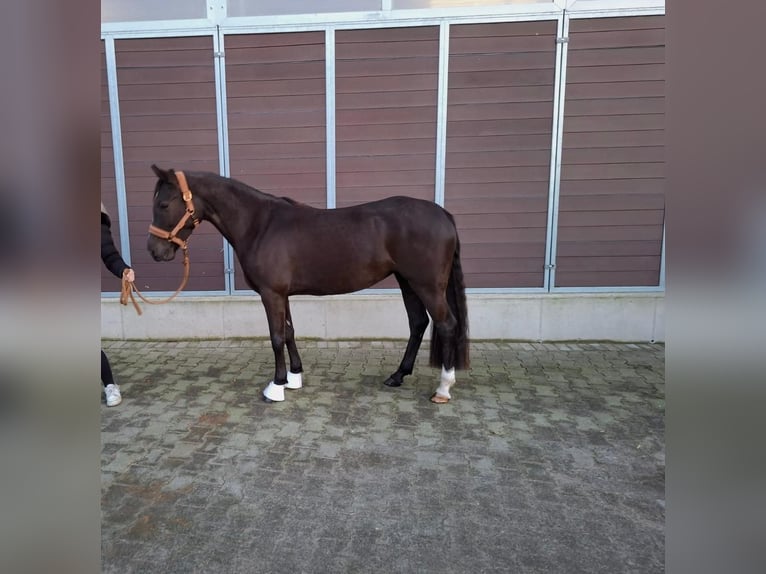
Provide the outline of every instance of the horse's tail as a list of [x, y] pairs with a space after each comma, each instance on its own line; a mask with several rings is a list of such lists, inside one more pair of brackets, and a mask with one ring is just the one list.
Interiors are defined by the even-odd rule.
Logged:
[[[460, 258], [460, 242], [456, 232], [456, 245], [446, 293], [449, 307], [457, 322], [453, 339], [454, 367], [459, 370], [470, 367], [467, 306], [464, 279]], [[430, 366], [438, 368], [444, 365], [442, 349], [441, 338], [436, 328], [432, 328], [432, 333], [430, 353]], [[454, 220], [450, 214], [450, 219], [454, 225]]]

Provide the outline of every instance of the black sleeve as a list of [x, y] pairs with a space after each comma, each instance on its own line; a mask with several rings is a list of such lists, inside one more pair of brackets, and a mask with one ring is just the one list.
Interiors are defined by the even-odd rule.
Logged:
[[114, 243], [111, 233], [111, 228], [109, 218], [102, 213], [101, 220], [101, 253], [102, 261], [109, 271], [119, 278], [122, 278], [122, 274], [125, 269], [130, 267], [122, 258]]

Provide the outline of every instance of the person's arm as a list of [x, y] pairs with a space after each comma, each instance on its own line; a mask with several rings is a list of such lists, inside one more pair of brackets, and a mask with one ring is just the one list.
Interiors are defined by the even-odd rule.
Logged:
[[111, 233], [111, 228], [108, 216], [102, 213], [101, 218], [101, 256], [104, 264], [110, 272], [119, 278], [126, 277], [128, 281], [134, 281], [135, 277], [133, 271], [123, 259], [114, 243]]

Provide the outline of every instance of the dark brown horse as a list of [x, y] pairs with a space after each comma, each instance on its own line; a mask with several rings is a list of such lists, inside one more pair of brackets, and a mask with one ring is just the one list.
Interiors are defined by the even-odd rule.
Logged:
[[[147, 247], [156, 261], [172, 261], [179, 246], [186, 248], [186, 241], [200, 220], [210, 221], [231, 244], [241, 264], [248, 285], [260, 294], [265, 309], [276, 363], [274, 378], [262, 393], [267, 401], [283, 401], [285, 387], [295, 389], [302, 387], [302, 363], [296, 347], [288, 297], [295, 294], [324, 295], [347, 293], [370, 287], [393, 273], [401, 287], [411, 334], [400, 366], [384, 383], [391, 387], [401, 386], [404, 376], [410, 375], [430, 316], [433, 320], [430, 366], [441, 368], [441, 381], [431, 400], [443, 403], [451, 399], [449, 390], [455, 381], [455, 369], [468, 368], [467, 312], [458, 235], [452, 215], [435, 203], [408, 197], [394, 197], [342, 209], [318, 209], [258, 191], [238, 181], [211, 173], [167, 171], [151, 166], [158, 178], [153, 199], [153, 220]], [[290, 370], [286, 370], [284, 346], [289, 354]]]

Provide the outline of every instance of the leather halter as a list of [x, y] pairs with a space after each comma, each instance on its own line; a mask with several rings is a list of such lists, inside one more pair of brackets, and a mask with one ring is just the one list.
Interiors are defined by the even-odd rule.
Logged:
[[195, 228], [199, 225], [200, 221], [195, 215], [195, 209], [192, 200], [192, 193], [188, 186], [185, 175], [182, 171], [174, 171], [175, 175], [177, 179], [183, 199], [186, 205], [186, 210], [181, 219], [172, 231], [167, 231], [150, 224], [149, 229], [149, 233], [158, 237], [169, 241], [176, 244], [185, 251], [188, 249], [187, 241], [181, 240], [176, 234], [186, 226], [187, 221], [191, 218]]
[[176, 234], [185, 226], [188, 219], [192, 218], [195, 229], [201, 221], [194, 216], [195, 210], [192, 201], [192, 194], [189, 188], [184, 174], [180, 171], [175, 172], [181, 190], [182, 196], [186, 204], [186, 212], [172, 231], [168, 232], [153, 225], [149, 225], [149, 233], [179, 245], [183, 251], [184, 274], [180, 286], [172, 295], [163, 300], [153, 301], [146, 298], [133, 283], [123, 277], [120, 300], [120, 304], [127, 305], [129, 298], [139, 316], [143, 313], [133, 295], [134, 291], [144, 302], [151, 304], [164, 304], [174, 299], [184, 288], [188, 281], [190, 273], [190, 265], [187, 242], [180, 239]]

